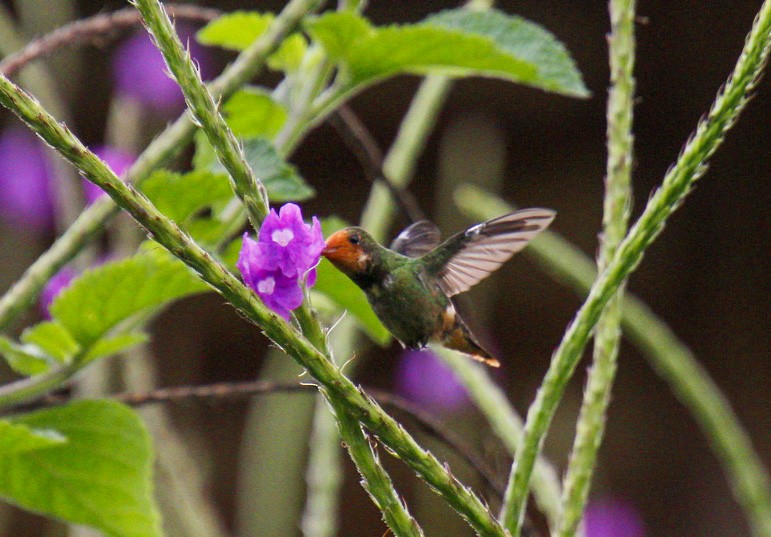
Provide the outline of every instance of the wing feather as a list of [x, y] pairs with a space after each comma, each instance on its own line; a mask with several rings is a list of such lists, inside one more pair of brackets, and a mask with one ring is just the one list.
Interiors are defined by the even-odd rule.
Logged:
[[421, 220], [405, 228], [394, 240], [390, 245], [390, 249], [409, 257], [420, 257], [426, 254], [435, 248], [440, 243], [440, 232], [436, 225], [429, 221], [425, 220]]
[[520, 210], [473, 227], [448, 239], [437, 251], [441, 251], [446, 244], [448, 251], [455, 251], [448, 257], [433, 253], [426, 257], [427, 265], [431, 271], [437, 274], [439, 285], [449, 297], [465, 291], [488, 276], [514, 255], [525, 247], [527, 243], [551, 223], [557, 213], [548, 209], [533, 208]]

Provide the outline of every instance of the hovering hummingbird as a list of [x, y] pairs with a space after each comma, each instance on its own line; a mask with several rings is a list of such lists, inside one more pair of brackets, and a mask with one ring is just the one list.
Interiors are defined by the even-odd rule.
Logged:
[[482, 347], [457, 312], [451, 297], [467, 290], [496, 270], [552, 222], [556, 213], [550, 209], [532, 208], [520, 210], [474, 226], [449, 238], [440, 244], [440, 232], [434, 224], [425, 220], [414, 223], [401, 232], [388, 248], [383, 247], [361, 228], [349, 227], [334, 233], [326, 241], [322, 254], [364, 291], [374, 311], [386, 327], [406, 348], [421, 349], [430, 341], [436, 341], [448, 348], [460, 351], [490, 366], [499, 367], [500, 362]]

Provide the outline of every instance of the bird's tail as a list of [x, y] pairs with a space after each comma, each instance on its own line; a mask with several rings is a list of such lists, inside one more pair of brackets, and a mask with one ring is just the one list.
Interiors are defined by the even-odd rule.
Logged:
[[449, 331], [445, 333], [444, 338], [442, 342], [445, 347], [468, 354], [472, 358], [485, 364], [492, 367], [500, 367], [500, 362], [480, 345], [470, 330], [458, 316], [455, 326]]

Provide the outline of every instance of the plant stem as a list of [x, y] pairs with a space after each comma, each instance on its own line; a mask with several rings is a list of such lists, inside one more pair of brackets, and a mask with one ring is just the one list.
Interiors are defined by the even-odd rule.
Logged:
[[334, 419], [323, 396], [316, 395], [313, 413], [313, 422], [309, 442], [310, 449], [305, 476], [307, 486], [301, 524], [303, 537], [331, 537], [336, 535], [338, 523], [339, 492], [343, 481], [339, 436]]
[[524, 436], [518, 445], [518, 456], [513, 465], [501, 517], [502, 524], [517, 536], [525, 510], [530, 478], [536, 457], [541, 448], [553, 415], [589, 337], [606, 304], [641, 260], [646, 249], [660, 233], [667, 219], [685, 199], [696, 181], [706, 170], [707, 160], [720, 145], [726, 132], [733, 124], [749, 99], [749, 95], [765, 65], [771, 40], [771, 0], [762, 5], [733, 73], [720, 93], [706, 118], [699, 123], [694, 134], [683, 150], [679, 159], [666, 175], [661, 186], [650, 199], [643, 213], [619, 247], [605, 271], [599, 275], [587, 299], [568, 328], [552, 359], [549, 369], [528, 413]]
[[[401, 500], [388, 475], [382, 466], [359, 422], [352, 416], [344, 401], [334, 394], [322, 389], [321, 392], [329, 403], [337, 421], [339, 433], [350, 455], [363, 479], [362, 484], [382, 514], [388, 526], [396, 537], [422, 537], [423, 533]], [[326, 343], [326, 337], [309, 306], [309, 301], [305, 300], [302, 306], [294, 311], [305, 337], [334, 365], [332, 355]], [[353, 349], [352, 345], [337, 348], [341, 356], [349, 356]], [[349, 339], [345, 343], [353, 343]]]
[[[514, 456], [517, 442], [523, 435], [523, 422], [512, 406], [502, 389], [491, 379], [486, 367], [471, 360], [467, 356], [436, 345], [433, 349], [458, 377], [476, 405], [488, 421], [492, 429], [504, 445], [510, 455]], [[555, 527], [559, 515], [561, 487], [558, 475], [555, 469], [544, 457], [539, 455], [532, 481], [533, 492], [536, 503], [545, 516], [550, 527]]]
[[340, 434], [359, 472], [363, 477], [363, 485], [376, 505], [381, 511], [388, 526], [396, 537], [423, 537], [423, 532], [411, 516], [395, 489], [388, 475], [383, 468], [370, 442], [358, 422], [348, 413], [345, 405], [334, 396], [327, 397], [337, 418]]
[[[608, 38], [611, 80], [607, 109], [607, 134], [608, 154], [602, 231], [597, 264], [599, 273], [604, 271], [626, 233], [632, 196], [631, 185], [631, 166], [633, 159], [633, 140], [632, 129], [635, 82], [633, 76], [635, 57], [635, 39], [634, 34], [635, 0], [609, 0], [611, 32]], [[588, 497], [598, 453], [604, 434], [606, 417], [616, 372], [621, 334], [621, 305], [626, 287], [622, 284], [608, 303], [598, 321], [594, 336], [595, 340], [592, 366], [589, 370], [587, 383], [576, 429], [576, 434], [565, 477], [561, 506], [561, 515], [555, 534], [561, 537], [573, 537], [581, 521]]]
[[60, 386], [79, 371], [82, 367], [82, 365], [74, 363], [58, 366], [42, 374], [26, 378], [6, 385], [0, 386], [0, 409], [8, 408], [17, 404], [54, 390]]
[[266, 335], [305, 368], [332, 394], [344, 402], [350, 413], [402, 459], [470, 523], [477, 533], [484, 536], [502, 536], [506, 533], [491, 515], [482, 501], [460, 482], [432, 455], [421, 448], [409, 434], [378, 405], [364, 394], [306, 339], [270, 310], [223, 266], [215, 260], [129, 184], [120, 181], [108, 167], [92, 153], [64, 126], [55, 121], [40, 105], [6, 78], [0, 75], [0, 103], [13, 112], [82, 172], [84, 177], [101, 188], [144, 227], [155, 240], [190, 267], [243, 315], [261, 328]]
[[228, 172], [235, 193], [244, 205], [253, 227], [257, 230], [268, 211], [268, 197], [264, 186], [254, 175], [246, 160], [241, 146], [218, 109], [216, 102], [204, 84], [199, 72], [193, 64], [189, 51], [185, 50], [167, 14], [158, 0], [134, 0], [134, 4], [141, 13], [156, 45], [163, 54], [166, 64], [182, 90], [188, 107], [193, 114], [212, 145], [219, 160]]
[[[753, 528], [771, 528], [771, 482], [758, 454], [754, 451], [750, 438], [739, 422], [728, 401], [692, 352], [648, 306], [635, 296], [628, 295], [623, 299], [622, 322], [624, 332], [648, 360], [656, 371], [670, 386], [673, 392], [689, 410], [703, 431], [725, 471], [736, 497]], [[588, 256], [571, 243], [556, 233], [546, 230], [524, 250], [524, 255], [532, 256], [555, 281], [569, 286], [583, 297], [589, 292], [597, 276], [596, 268]], [[480, 220], [487, 220], [515, 209], [496, 196], [484, 192], [470, 185], [457, 190], [456, 204], [470, 216]], [[765, 535], [756, 529], [755, 535]]]
[[[103, 230], [106, 222], [119, 211], [110, 198], [103, 197], [83, 212], [68, 230], [61, 235], [50, 248], [33, 263], [22, 276], [0, 299], [0, 330], [5, 330], [25, 308], [33, 302], [47, 281], [85, 246], [95, 235]], [[304, 15], [314, 8], [319, 0], [291, 0], [259, 39], [237, 57], [231, 66], [208, 87], [215, 97], [225, 99], [257, 74], [263, 66], [265, 59], [296, 26]], [[156, 169], [164, 165], [187, 144], [191, 141], [196, 128], [187, 113], [183, 114], [147, 147], [127, 173], [125, 181], [139, 184]]]

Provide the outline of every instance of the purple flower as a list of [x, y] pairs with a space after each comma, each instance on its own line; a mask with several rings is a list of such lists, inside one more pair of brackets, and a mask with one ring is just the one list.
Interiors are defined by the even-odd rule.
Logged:
[[[148, 33], [143, 31], [135, 34], [122, 43], [116, 50], [113, 57], [113, 77], [117, 92], [126, 97], [137, 101], [159, 112], [164, 112], [172, 115], [181, 111], [184, 104], [184, 98], [177, 84], [169, 75], [162, 55], [152, 42]], [[209, 58], [207, 52], [191, 38], [194, 34], [193, 29], [179, 24], [177, 30], [183, 43], [189, 43], [191, 55], [201, 68], [202, 74], [206, 77], [208, 73]]]
[[290, 311], [299, 307], [303, 299], [303, 295], [300, 283], [304, 277], [308, 287], [314, 286], [316, 278], [315, 268], [325, 243], [318, 220], [314, 216], [311, 225], [304, 224], [299, 206], [292, 204], [285, 204], [277, 214], [273, 209], [264, 221], [259, 232], [258, 242], [248, 238], [248, 232], [244, 234], [243, 243], [237, 264], [246, 285], [259, 295], [269, 308], [288, 320]]
[[69, 267], [64, 267], [47, 282], [41, 293], [39, 300], [39, 309], [44, 318], [51, 319], [49, 309], [54, 300], [71, 282], [75, 278], [77, 274], [75, 270]]
[[45, 154], [43, 143], [30, 131], [17, 126], [11, 126], [4, 129], [0, 135], [0, 214], [3, 219], [16, 226], [44, 230], [52, 228], [54, 221], [54, 204], [51, 187], [52, 168]]
[[278, 214], [272, 209], [264, 221], [259, 232], [258, 240], [262, 255], [262, 268], [268, 270], [279, 270], [287, 277], [302, 276], [308, 271], [308, 283], [311, 287], [315, 282], [315, 266], [318, 262], [320, 254], [324, 247], [324, 241], [319, 221], [313, 216], [312, 225], [304, 224], [300, 208], [296, 204], [288, 203], [281, 207]]
[[458, 409], [467, 404], [469, 400], [466, 390], [450, 368], [443, 363], [432, 351], [425, 351], [407, 350], [402, 355], [396, 371], [396, 392], [411, 401], [430, 410], [440, 412], [450, 412]]
[[641, 515], [635, 507], [629, 502], [615, 498], [590, 501], [586, 509], [584, 520], [586, 537], [644, 537], [644, 526]]
[[[93, 152], [109, 166], [118, 177], [122, 177], [134, 162], [136, 160], [136, 156], [126, 151], [110, 146], [105, 145], [94, 148]], [[84, 193], [87, 204], [92, 204], [101, 196], [106, 195], [103, 190], [89, 181], [83, 179], [83, 185]]]

